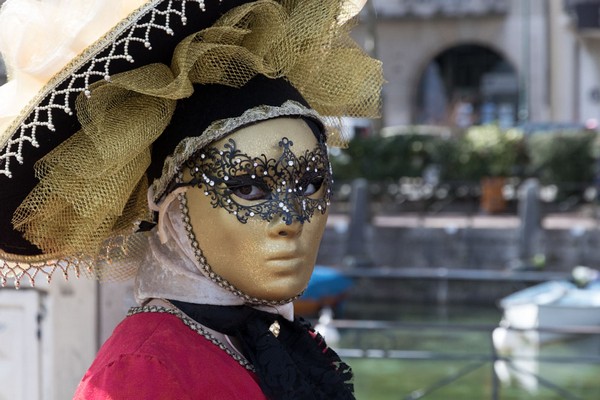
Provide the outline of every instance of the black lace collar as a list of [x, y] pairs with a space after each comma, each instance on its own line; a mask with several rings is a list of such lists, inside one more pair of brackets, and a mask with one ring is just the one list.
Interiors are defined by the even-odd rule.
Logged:
[[[244, 355], [253, 365], [259, 378], [259, 383], [266, 396], [271, 400], [343, 400], [354, 399], [351, 367], [341, 361], [335, 352], [327, 346], [322, 336], [315, 332], [307, 321], [297, 317], [293, 322], [277, 315], [257, 310], [248, 306], [226, 306], [202, 305], [169, 300], [178, 308], [197, 322], [207, 327], [225, 334], [236, 337], [240, 341]], [[269, 329], [276, 320], [279, 324], [279, 334], [277, 338]]]

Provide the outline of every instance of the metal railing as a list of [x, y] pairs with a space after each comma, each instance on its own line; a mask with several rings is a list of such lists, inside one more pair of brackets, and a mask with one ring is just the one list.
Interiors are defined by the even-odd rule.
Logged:
[[[499, 326], [486, 324], [461, 324], [411, 323], [391, 321], [357, 320], [333, 320], [329, 326], [342, 332], [352, 330], [355, 335], [348, 340], [347, 334], [344, 346], [335, 349], [342, 358], [363, 358], [378, 359], [444, 361], [469, 361], [467, 365], [431, 383], [427, 387], [417, 388], [403, 397], [404, 400], [424, 399], [438, 390], [454, 383], [469, 373], [482, 368], [490, 368], [492, 383], [490, 399], [500, 400], [502, 386], [495, 367], [501, 361], [510, 370], [536, 380], [540, 386], [567, 400], [584, 400], [571, 390], [558, 384], [534, 371], [529, 370], [519, 364], [523, 361], [532, 361], [550, 363], [600, 365], [600, 354], [543, 356], [513, 355], [500, 354], [493, 343], [493, 332]], [[446, 352], [415, 350], [397, 348], [389, 334], [386, 348], [375, 348], [363, 346], [364, 340], [360, 340], [375, 331], [387, 332], [396, 331], [409, 331], [421, 332], [426, 331], [438, 331], [445, 334], [450, 332], [486, 334], [489, 339], [489, 352]], [[572, 335], [600, 335], [600, 326], [569, 326], [571, 327], [541, 328], [535, 330], [511, 328], [504, 328], [513, 333], [525, 333], [530, 332]], [[347, 346], [352, 343], [354, 347]]]

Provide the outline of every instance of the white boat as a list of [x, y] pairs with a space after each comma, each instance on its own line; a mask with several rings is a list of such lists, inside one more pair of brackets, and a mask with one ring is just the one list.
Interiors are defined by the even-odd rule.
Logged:
[[561, 340], [577, 334], [577, 328], [600, 327], [600, 283], [598, 271], [583, 267], [577, 267], [573, 273], [576, 279], [585, 274], [588, 282], [582, 286], [569, 281], [551, 281], [542, 283], [514, 293], [500, 300], [499, 305], [503, 312], [503, 319], [500, 326], [507, 329], [520, 332], [527, 338], [535, 343], [543, 343], [556, 340]]
[[589, 283], [583, 285], [578, 276], [583, 270], [575, 268], [574, 278], [580, 285], [567, 281], [551, 281], [542, 283], [514, 293], [500, 300], [499, 305], [503, 312], [503, 317], [499, 327], [494, 330], [492, 336], [494, 346], [500, 359], [495, 362], [495, 370], [498, 377], [502, 382], [510, 382], [514, 380], [532, 393], [536, 393], [539, 387], [538, 377], [539, 369], [538, 357], [544, 344], [569, 339], [569, 344], [584, 343], [591, 339], [597, 339], [598, 335], [584, 334], [600, 328], [600, 272], [586, 268]]

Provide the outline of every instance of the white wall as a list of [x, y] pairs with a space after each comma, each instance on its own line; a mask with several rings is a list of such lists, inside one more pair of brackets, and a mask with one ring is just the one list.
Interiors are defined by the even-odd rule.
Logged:
[[556, 121], [573, 121], [579, 119], [578, 110], [579, 75], [578, 64], [579, 51], [577, 38], [569, 28], [570, 21], [568, 16], [564, 13], [562, 2], [549, 2], [550, 10], [550, 40], [551, 46], [550, 55], [550, 71], [551, 75], [550, 84], [551, 113], [550, 119]]
[[0, 353], [0, 399], [21, 400], [60, 400], [72, 398], [76, 388], [83, 375], [93, 360], [96, 353], [98, 341], [97, 314], [97, 282], [86, 278], [77, 279], [73, 273], [67, 282], [60, 271], [54, 274], [51, 284], [46, 283], [45, 275], [40, 273], [36, 279], [36, 288], [30, 287], [29, 282], [22, 281], [21, 289], [17, 290], [10, 286], [0, 289]]
[[98, 334], [97, 281], [83, 277], [78, 279], [73, 274], [67, 282], [61, 274], [56, 274], [49, 285], [39, 281], [35, 285], [46, 291], [44, 306], [43, 323], [41, 332], [42, 336], [42, 370], [43, 400], [57, 400], [70, 399], [83, 375], [94, 359], [98, 345]]
[[580, 54], [581, 58], [580, 66], [581, 86], [580, 93], [580, 111], [578, 120], [583, 123], [592, 118], [600, 121], [600, 102], [592, 96], [592, 91], [596, 91], [600, 90], [600, 38], [592, 37], [584, 37], [580, 39], [581, 46], [581, 50]]
[[600, 29], [596, 32], [578, 32], [575, 28], [572, 20], [565, 12], [561, 2], [550, 2], [550, 25], [551, 49], [550, 66], [551, 74], [550, 87], [552, 108], [550, 119], [556, 121], [570, 121], [584, 123], [591, 118], [600, 119], [600, 103], [592, 95], [593, 90], [600, 90]]
[[38, 399], [41, 395], [42, 390], [41, 385], [40, 364], [41, 360], [40, 353], [40, 342], [38, 338], [38, 316], [43, 295], [37, 290], [22, 290], [6, 289], [0, 289], [0, 400], [25, 400]]

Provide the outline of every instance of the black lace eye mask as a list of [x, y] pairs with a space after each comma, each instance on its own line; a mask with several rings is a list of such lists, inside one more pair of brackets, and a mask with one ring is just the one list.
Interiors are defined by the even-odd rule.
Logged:
[[309, 221], [316, 211], [324, 213], [330, 201], [332, 177], [325, 144], [321, 143], [313, 150], [307, 150], [299, 157], [290, 150], [294, 143], [286, 137], [279, 142], [283, 154], [277, 159], [267, 158], [264, 154], [259, 157], [251, 157], [239, 151], [234, 140], [230, 139], [222, 150], [211, 147], [198, 153], [186, 163], [192, 175], [192, 180], [184, 184], [200, 187], [210, 199], [212, 206], [224, 208], [231, 214], [235, 215], [240, 222], [246, 223], [248, 218], [256, 217], [269, 221], [280, 214], [287, 225], [291, 224], [294, 220], [301, 222]]

